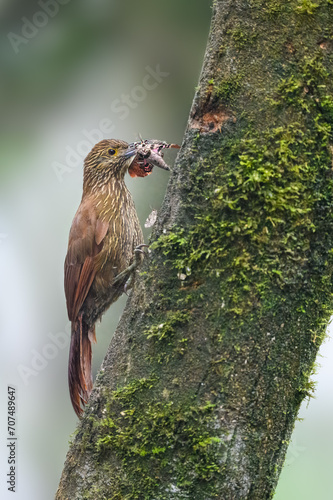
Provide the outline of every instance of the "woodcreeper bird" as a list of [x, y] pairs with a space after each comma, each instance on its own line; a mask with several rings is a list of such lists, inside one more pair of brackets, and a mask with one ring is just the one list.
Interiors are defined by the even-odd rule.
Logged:
[[[152, 164], [167, 168], [160, 156], [152, 152], [152, 161], [150, 166], [146, 159], [150, 152], [142, 156], [138, 155], [138, 143], [129, 144], [123, 141], [111, 139], [102, 141], [95, 145], [84, 161], [83, 195], [70, 230], [68, 249], [65, 261], [65, 277], [64, 281], [68, 315], [71, 322], [71, 336], [68, 371], [69, 389], [71, 401], [76, 414], [80, 417], [82, 410], [92, 390], [91, 360], [92, 356], [91, 343], [96, 342], [95, 323], [112, 303], [119, 298], [130, 275], [142, 257], [143, 235], [132, 198], [124, 182], [125, 173], [129, 171], [130, 175], [143, 177], [152, 171]], [[158, 161], [153, 161], [154, 154]], [[161, 147], [175, 147], [169, 145]]]

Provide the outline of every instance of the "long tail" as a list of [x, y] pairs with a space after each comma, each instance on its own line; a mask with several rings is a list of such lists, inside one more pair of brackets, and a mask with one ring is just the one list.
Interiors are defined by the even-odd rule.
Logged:
[[71, 341], [69, 354], [68, 377], [70, 397], [75, 412], [79, 418], [83, 411], [82, 407], [86, 404], [92, 390], [93, 385], [92, 378], [91, 363], [92, 357], [91, 342], [96, 342], [95, 331], [94, 327], [90, 330], [82, 319], [82, 314], [77, 319], [72, 322]]

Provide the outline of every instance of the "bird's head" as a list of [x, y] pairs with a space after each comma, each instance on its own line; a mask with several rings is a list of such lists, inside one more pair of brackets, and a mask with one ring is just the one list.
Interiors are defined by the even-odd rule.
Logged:
[[110, 139], [108, 140], [102, 140], [94, 146], [85, 159], [84, 164], [84, 184], [99, 187], [108, 183], [111, 178], [123, 179], [126, 172], [132, 163], [137, 152], [133, 146], [122, 140]]
[[170, 169], [163, 159], [163, 150], [166, 148], [180, 148], [175, 144], [169, 144], [163, 141], [153, 140], [142, 140], [129, 144], [124, 141], [113, 139], [103, 140], [96, 144], [84, 160], [84, 193], [93, 190], [99, 189], [108, 184], [113, 178], [122, 181], [127, 170], [132, 177], [144, 177], [150, 174], [155, 166], [166, 170]]

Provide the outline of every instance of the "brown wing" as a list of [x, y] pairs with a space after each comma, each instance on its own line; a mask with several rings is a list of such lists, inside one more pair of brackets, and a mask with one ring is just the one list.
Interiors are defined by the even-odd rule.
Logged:
[[108, 223], [98, 218], [94, 210], [88, 200], [82, 202], [75, 216], [71, 227], [69, 239], [68, 249], [65, 261], [65, 278], [64, 283], [68, 314], [70, 321], [75, 320], [92, 284], [98, 268], [96, 257], [101, 251], [103, 247], [103, 242], [109, 226]]

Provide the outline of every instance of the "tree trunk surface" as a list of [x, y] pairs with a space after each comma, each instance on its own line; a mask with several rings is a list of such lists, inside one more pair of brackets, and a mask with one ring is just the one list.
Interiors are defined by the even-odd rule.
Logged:
[[86, 410], [68, 454], [56, 499], [166, 499], [211, 500], [270, 499], [274, 492], [302, 398], [311, 394], [310, 375], [332, 311], [333, 229], [333, 172], [332, 167], [333, 79], [333, 0], [214, 0], [211, 28], [203, 68], [181, 149], [171, 175], [167, 193], [152, 236], [151, 253], [137, 275], [133, 292], [114, 336]]

